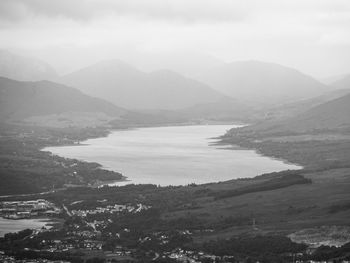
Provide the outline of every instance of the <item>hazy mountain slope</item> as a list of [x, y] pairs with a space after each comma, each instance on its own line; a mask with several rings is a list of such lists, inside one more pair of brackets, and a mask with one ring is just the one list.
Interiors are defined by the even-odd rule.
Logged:
[[0, 50], [0, 76], [22, 81], [50, 80], [58, 76], [55, 71], [51, 66], [46, 63], [36, 59], [19, 56], [3, 50]]
[[339, 75], [335, 75], [323, 78], [321, 78], [318, 80], [322, 83], [327, 84], [325, 85], [330, 85], [337, 81], [342, 79], [348, 75], [346, 74], [341, 74]]
[[216, 102], [203, 104], [200, 104], [178, 111], [181, 115], [194, 120], [197, 119], [204, 119], [208, 121], [212, 120], [215, 121], [238, 121], [247, 122], [255, 118], [256, 112], [249, 107], [232, 98], [227, 97]]
[[350, 74], [349, 74], [347, 75], [346, 75], [334, 82], [330, 84], [332, 86], [338, 89], [346, 89], [350, 90]]
[[[151, 92], [153, 96], [153, 102], [150, 97], [150, 102], [149, 107], [155, 108], [153, 105], [159, 105], [159, 108], [164, 109], [180, 109], [203, 103], [208, 103], [215, 102], [221, 99], [225, 98], [225, 96], [206, 85], [197, 81], [183, 76], [174, 72], [166, 70], [161, 70], [148, 74], [147, 86], [145, 88]], [[141, 103], [144, 98], [141, 98], [140, 104]]]
[[350, 94], [341, 97], [316, 106], [294, 117], [287, 118], [283, 120], [277, 121], [264, 122], [249, 127], [243, 128], [247, 131], [252, 131], [258, 133], [276, 134], [281, 133], [281, 134], [288, 133], [301, 133], [322, 132], [335, 131], [341, 129], [350, 129]]
[[302, 113], [308, 110], [321, 104], [341, 97], [346, 95], [350, 93], [350, 89], [335, 89], [337, 90], [330, 91], [318, 96], [308, 99], [301, 100], [294, 102], [281, 105], [267, 110], [264, 114], [267, 119], [282, 119], [288, 117], [292, 117]]
[[230, 63], [224, 66], [218, 67], [202, 75], [199, 79], [212, 87], [230, 96], [259, 106], [264, 105], [270, 106], [293, 102], [297, 100], [311, 98], [330, 90], [327, 86], [304, 74], [296, 70], [276, 64], [256, 61], [242, 61]]
[[309, 110], [304, 113], [299, 115], [292, 119], [288, 125], [291, 129], [295, 128], [297, 130], [328, 129], [333, 130], [331, 129], [350, 127], [350, 94], [344, 96], [334, 100], [324, 103]]
[[193, 106], [197, 104], [214, 102], [225, 97], [224, 95], [197, 81], [182, 76], [182, 75], [166, 70], [157, 71], [152, 73], [147, 73], [140, 71], [125, 63], [118, 60], [111, 60], [109, 61], [104, 61], [72, 73], [62, 77], [62, 82], [80, 89], [88, 94], [108, 100], [120, 106], [130, 109], [160, 109], [175, 110]]
[[160, 70], [163, 69], [168, 69], [179, 73], [184, 76], [196, 79], [196, 76], [202, 72], [210, 70], [213, 68], [224, 65], [224, 62], [216, 58], [206, 54], [202, 54], [197, 52], [190, 52], [180, 51], [176, 52], [164, 53], [158, 51], [155, 53], [146, 53], [132, 54], [125, 57], [126, 61], [140, 69], [147, 72]]
[[101, 113], [111, 117], [116, 118], [125, 113], [126, 111], [106, 101], [88, 96], [78, 90], [59, 84], [47, 81], [29, 82], [25, 82], [17, 81], [6, 78], [0, 77], [0, 91], [1, 95], [0, 100], [0, 120], [22, 120], [34, 116], [40, 116], [54, 114], [59, 114], [71, 112]]

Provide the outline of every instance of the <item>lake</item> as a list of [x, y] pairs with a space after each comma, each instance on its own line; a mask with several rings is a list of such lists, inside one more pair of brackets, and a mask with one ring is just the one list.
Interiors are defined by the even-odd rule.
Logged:
[[120, 185], [128, 183], [143, 184], [149, 183], [163, 186], [170, 185], [184, 185], [192, 183], [198, 184], [230, 180], [231, 179], [254, 177], [263, 173], [292, 169], [300, 169], [301, 167], [278, 160], [263, 156], [254, 151], [237, 147], [219, 146], [213, 145], [217, 140], [212, 138], [225, 134], [227, 130], [240, 126], [236, 125], [196, 125], [192, 126], [181, 126], [140, 128], [128, 130], [115, 130], [106, 137], [86, 140], [81, 145], [71, 146], [49, 147], [43, 149], [59, 156], [100, 163], [104, 168], [120, 172], [129, 180], [122, 183], [115, 183]]
[[0, 237], [2, 237], [7, 233], [17, 232], [26, 229], [39, 229], [46, 225], [49, 222], [45, 219], [25, 219], [15, 220], [7, 219], [0, 217]]

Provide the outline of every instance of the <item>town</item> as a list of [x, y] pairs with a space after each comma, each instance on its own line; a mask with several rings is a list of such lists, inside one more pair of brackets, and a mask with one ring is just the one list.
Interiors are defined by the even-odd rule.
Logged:
[[[284, 262], [327, 262], [322, 260], [317, 260], [317, 255], [324, 253], [323, 248], [316, 248], [310, 249], [307, 245], [294, 243], [288, 237], [278, 236], [250, 236], [207, 242], [203, 244], [197, 244], [192, 241], [200, 236], [215, 233], [215, 229], [184, 223], [180, 219], [167, 223], [161, 219], [158, 208], [151, 206], [149, 200], [145, 203], [128, 201], [115, 203], [111, 194], [111, 198], [93, 200], [75, 200], [69, 203], [55, 202], [44, 199], [40, 199], [21, 201], [1, 201], [1, 215], [7, 219], [17, 219], [43, 217], [54, 219], [60, 222], [49, 228], [45, 227], [38, 229], [27, 229], [14, 233], [5, 234], [0, 240], [0, 258], [1, 262], [21, 263], [26, 262], [44, 263], [59, 262], [193, 262], [259, 262], [260, 254], [264, 256], [268, 263], [277, 260]], [[337, 248], [328, 248], [335, 254], [346, 250], [349, 243]], [[345, 257], [339, 257], [339, 262], [348, 262]], [[249, 249], [255, 249], [256, 256], [249, 253]], [[107, 188], [98, 191], [112, 191]]]
[[41, 216], [46, 216], [44, 217], [50, 216], [50, 217], [59, 215], [61, 213], [61, 209], [46, 200], [42, 199], [36, 199], [38, 200], [20, 201], [8, 201], [0, 203], [0, 214], [3, 218], [12, 219], [18, 219], [31, 218]]

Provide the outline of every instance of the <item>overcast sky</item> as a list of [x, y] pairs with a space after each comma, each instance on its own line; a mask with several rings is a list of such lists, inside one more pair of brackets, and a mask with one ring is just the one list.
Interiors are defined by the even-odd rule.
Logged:
[[320, 78], [350, 72], [350, 0], [179, 0], [0, 0], [0, 48], [36, 56], [50, 63], [62, 73], [95, 61], [108, 58], [121, 58], [127, 60], [133, 56], [152, 55], [156, 58], [158, 54], [172, 54], [180, 52], [193, 52], [206, 54], [228, 62], [238, 60], [254, 59], [278, 63], [296, 68], [306, 73]]

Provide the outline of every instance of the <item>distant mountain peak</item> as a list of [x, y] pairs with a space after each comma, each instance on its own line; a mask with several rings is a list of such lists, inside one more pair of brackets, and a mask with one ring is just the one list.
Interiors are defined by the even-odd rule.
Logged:
[[75, 87], [86, 93], [97, 97], [102, 98], [128, 109], [149, 109], [174, 110], [186, 108], [199, 104], [214, 102], [225, 96], [221, 93], [212, 89], [207, 85], [196, 80], [188, 78], [178, 73], [168, 70], [160, 70], [149, 73], [141, 71], [119, 60], [109, 60], [100, 62], [62, 77], [62, 83]]
[[12, 80], [8, 78], [0, 77], [0, 91], [1, 95], [0, 106], [0, 121], [24, 121], [30, 118], [44, 116], [50, 116], [64, 114], [70, 115], [71, 113], [88, 114], [94, 118], [97, 116], [107, 119], [117, 119], [127, 111], [106, 101], [88, 96], [76, 89], [53, 82], [45, 80], [41, 81], [20, 81]]
[[130, 68], [134, 69], [136, 68], [126, 62], [119, 59], [110, 59], [106, 60], [103, 60], [98, 62], [91, 66], [94, 67], [115, 67], [126, 68]]
[[48, 79], [53, 79], [57, 77], [56, 71], [47, 63], [37, 59], [22, 56], [14, 54], [6, 50], [0, 50], [0, 76], [6, 77], [17, 80], [24, 81], [34, 81]]
[[227, 95], [241, 100], [252, 105], [271, 106], [293, 102], [301, 99], [310, 98], [320, 95], [325, 92], [330, 90], [330, 88], [309, 76], [295, 69], [274, 63], [252, 60], [246, 61], [235, 61], [221, 66], [204, 73], [199, 78], [202, 82], [206, 83], [215, 89], [222, 92]]

